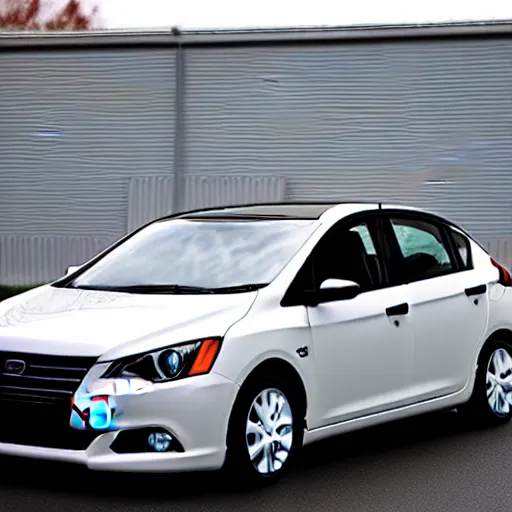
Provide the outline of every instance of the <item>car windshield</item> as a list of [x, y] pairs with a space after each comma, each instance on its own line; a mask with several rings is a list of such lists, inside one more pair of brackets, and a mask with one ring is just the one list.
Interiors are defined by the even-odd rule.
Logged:
[[129, 291], [143, 293], [192, 293], [249, 291], [266, 285], [274, 279], [316, 229], [317, 225], [314, 221], [296, 220], [199, 219], [175, 219], [156, 222], [141, 230], [102, 258], [76, 278], [69, 286], [85, 289]]

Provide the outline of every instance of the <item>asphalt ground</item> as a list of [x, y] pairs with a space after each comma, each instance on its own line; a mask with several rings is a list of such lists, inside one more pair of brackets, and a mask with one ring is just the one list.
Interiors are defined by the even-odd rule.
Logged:
[[305, 511], [454, 512], [488, 512], [512, 510], [512, 425], [486, 430], [474, 430], [463, 424], [455, 412], [441, 412], [377, 427], [314, 444], [307, 447], [291, 473], [273, 487], [250, 492], [239, 491], [220, 473], [147, 475], [91, 472], [79, 466], [0, 457], [0, 512], [75, 512], [240, 511], [293, 512]]

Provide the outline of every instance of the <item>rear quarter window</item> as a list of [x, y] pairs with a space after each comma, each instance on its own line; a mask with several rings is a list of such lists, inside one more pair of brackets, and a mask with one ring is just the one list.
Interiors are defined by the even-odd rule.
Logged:
[[472, 262], [471, 245], [469, 239], [465, 236], [457, 231], [451, 230], [452, 239], [456, 250], [460, 258], [461, 263], [464, 270], [468, 270], [472, 268]]

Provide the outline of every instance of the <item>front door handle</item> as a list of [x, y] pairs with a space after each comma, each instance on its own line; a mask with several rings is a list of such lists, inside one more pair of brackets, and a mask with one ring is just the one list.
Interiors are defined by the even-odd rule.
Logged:
[[470, 296], [481, 295], [486, 293], [487, 289], [487, 285], [483, 284], [477, 286], [465, 289], [465, 293], [468, 297]]
[[387, 316], [391, 316], [406, 315], [409, 313], [409, 304], [407, 303], [404, 303], [397, 305], [387, 308], [386, 311]]

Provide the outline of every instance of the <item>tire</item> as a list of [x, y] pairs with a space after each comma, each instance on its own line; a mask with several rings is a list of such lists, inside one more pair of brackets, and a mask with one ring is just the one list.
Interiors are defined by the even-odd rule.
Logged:
[[[497, 339], [489, 342], [485, 345], [479, 357], [477, 372], [473, 392], [469, 402], [460, 407], [459, 411], [464, 417], [478, 426], [485, 427], [499, 426], [508, 423], [512, 418], [512, 344], [503, 340]], [[504, 379], [507, 375], [510, 380], [509, 389]], [[496, 362], [500, 362], [501, 367], [496, 367]], [[498, 375], [498, 381], [491, 376]]]
[[[242, 386], [232, 411], [228, 432], [225, 471], [229, 472], [229, 477], [241, 486], [251, 488], [272, 485], [281, 479], [288, 471], [303, 443], [305, 410], [296, 389], [287, 381], [272, 375], [261, 375], [251, 378]], [[269, 411], [270, 421], [265, 426], [257, 413], [257, 406], [261, 406], [263, 400], [271, 406]], [[277, 398], [279, 401], [281, 414], [277, 418], [270, 415], [277, 410]], [[258, 455], [251, 459], [249, 444]], [[251, 420], [253, 433], [248, 434], [249, 422]], [[263, 408], [263, 420], [266, 415]], [[272, 441], [270, 434], [275, 436]]]

